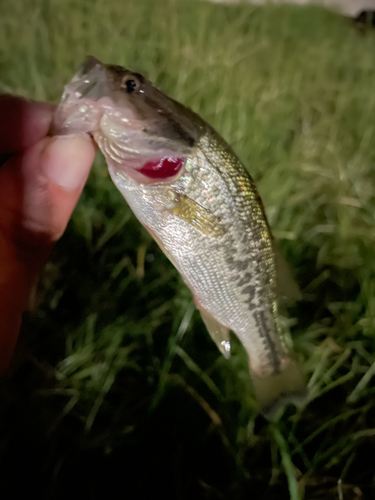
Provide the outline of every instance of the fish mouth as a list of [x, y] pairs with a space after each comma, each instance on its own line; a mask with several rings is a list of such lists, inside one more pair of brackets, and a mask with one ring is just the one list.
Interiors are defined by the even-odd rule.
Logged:
[[120, 110], [116, 105], [111, 96], [113, 92], [111, 88], [107, 67], [93, 56], [87, 56], [78, 70], [69, 83], [65, 86], [61, 101], [55, 114], [54, 123], [54, 131], [59, 135], [78, 133], [91, 133], [93, 136], [101, 127], [101, 120], [103, 116], [109, 116], [116, 117], [124, 123], [128, 122], [135, 117], [131, 110], [123, 107]]
[[[131, 103], [125, 100], [126, 96], [121, 94], [119, 99], [120, 90], [116, 86], [109, 68], [93, 56], [88, 56], [71, 80], [65, 87], [61, 102], [56, 111], [53, 126], [53, 133], [57, 135], [64, 135], [82, 133], [88, 133], [93, 137], [106, 158], [110, 170], [121, 170], [139, 183], [146, 184], [158, 182], [174, 181], [181, 173], [182, 169], [191, 153], [192, 148], [173, 141], [168, 137], [154, 132], [158, 129], [158, 124], [155, 119], [140, 118]], [[176, 172], [176, 164], [181, 167]], [[149, 168], [152, 164], [156, 168]], [[170, 165], [169, 171], [166, 165]]]
[[102, 97], [109, 94], [110, 90], [106, 73], [106, 68], [99, 60], [92, 56], [87, 56], [79, 69], [69, 84], [73, 86], [76, 82], [77, 84], [75, 87], [76, 97], [81, 98], [89, 98], [97, 101]]

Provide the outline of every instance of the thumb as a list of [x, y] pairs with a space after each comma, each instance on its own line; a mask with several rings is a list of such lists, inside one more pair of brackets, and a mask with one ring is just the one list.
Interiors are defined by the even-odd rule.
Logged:
[[95, 148], [89, 136], [85, 135], [71, 136], [47, 137], [25, 151], [17, 154], [7, 161], [0, 170], [0, 186], [1, 190], [0, 205], [0, 373], [5, 370], [15, 345], [18, 334], [22, 313], [26, 307], [29, 294], [34, 281], [43, 266], [54, 243], [64, 231], [85, 183], [95, 155]]

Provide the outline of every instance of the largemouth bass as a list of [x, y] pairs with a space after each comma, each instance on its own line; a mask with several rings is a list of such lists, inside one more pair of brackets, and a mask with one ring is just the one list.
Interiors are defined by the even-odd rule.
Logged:
[[105, 156], [111, 177], [135, 214], [179, 272], [193, 294], [195, 303], [212, 338], [223, 355], [228, 357], [230, 353], [230, 331], [234, 332], [247, 352], [255, 392], [263, 413], [269, 413], [285, 401], [295, 401], [305, 393], [304, 378], [285, 344], [279, 322], [276, 292], [276, 260], [273, 240], [262, 203], [253, 180], [233, 151], [215, 130], [195, 113], [167, 96], [142, 76], [119, 66], [103, 64], [93, 57], [88, 57], [78, 72], [66, 87], [55, 117], [55, 129], [58, 134], [90, 133]]

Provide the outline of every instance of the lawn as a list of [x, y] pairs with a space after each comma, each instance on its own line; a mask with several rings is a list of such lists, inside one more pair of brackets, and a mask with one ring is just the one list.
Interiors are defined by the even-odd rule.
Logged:
[[375, 382], [375, 184], [375, 31], [358, 29], [348, 20], [316, 7], [278, 6], [222, 6], [195, 0], [23, 0], [0, 2], [0, 91], [58, 102], [63, 88], [87, 54], [139, 71], [173, 97], [193, 109], [214, 126], [233, 147], [257, 183], [274, 235], [302, 291], [302, 301], [289, 308], [286, 319], [296, 352], [309, 382], [309, 399], [302, 408], [289, 407], [270, 423], [258, 414], [244, 352], [235, 338], [232, 358], [226, 361], [211, 342], [182, 279], [133, 215], [109, 178], [102, 156], [98, 154], [92, 173], [65, 235], [57, 245], [33, 298], [33, 309], [25, 315], [23, 329], [11, 371], [0, 386], [0, 496], [5, 499], [19, 497], [27, 484], [30, 497], [55, 500], [70, 498], [118, 498], [141, 499], [157, 496], [176, 499], [351, 500], [375, 496]]

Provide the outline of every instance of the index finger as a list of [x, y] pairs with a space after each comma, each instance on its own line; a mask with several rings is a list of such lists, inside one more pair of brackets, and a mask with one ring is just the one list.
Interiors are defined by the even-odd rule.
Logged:
[[52, 121], [55, 106], [49, 103], [30, 101], [18, 96], [3, 94], [0, 97], [0, 153], [11, 153], [25, 149], [35, 144], [40, 140], [47, 135]]

